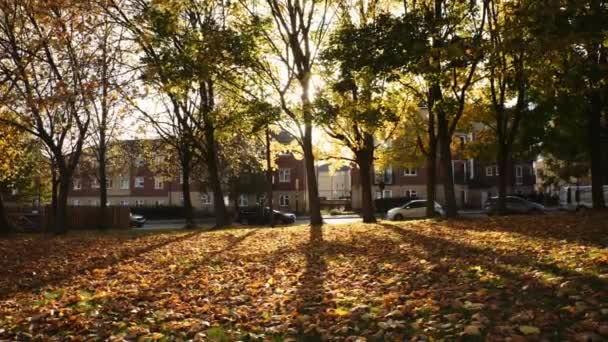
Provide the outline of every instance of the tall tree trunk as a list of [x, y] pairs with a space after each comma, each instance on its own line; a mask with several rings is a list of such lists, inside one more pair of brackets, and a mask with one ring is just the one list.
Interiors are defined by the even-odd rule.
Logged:
[[186, 223], [186, 228], [191, 228], [195, 227], [192, 203], [190, 193], [190, 182], [191, 164], [190, 159], [187, 155], [182, 158], [182, 186], [183, 206], [184, 216]]
[[105, 137], [104, 133], [99, 136], [104, 140], [100, 140], [99, 151], [99, 176], [100, 198], [100, 219], [99, 228], [104, 229], [108, 228], [108, 216], [107, 205], [108, 201], [107, 180], [106, 150]]
[[272, 167], [271, 153], [270, 134], [270, 129], [267, 125], [265, 134], [266, 148], [266, 156], [267, 172], [266, 174], [268, 186], [267, 193], [268, 203], [270, 215], [269, 220], [270, 227], [274, 227], [274, 216], [273, 211], [274, 213], [273, 200], [273, 185], [272, 180], [273, 176]]
[[498, 143], [497, 158], [496, 162], [498, 167], [499, 176], [498, 174], [498, 203], [497, 201], [498, 209], [498, 213], [503, 214], [506, 210], [506, 198], [507, 186], [508, 174], [507, 170], [508, 164], [508, 158], [509, 152], [506, 147], [504, 143], [504, 138], [498, 133]]
[[599, 90], [592, 90], [591, 99], [591, 104], [589, 122], [589, 142], [591, 167], [592, 199], [594, 208], [605, 208], [606, 206], [603, 193], [603, 178], [605, 175], [604, 166], [602, 162], [601, 120], [601, 110], [602, 108]]
[[453, 217], [457, 216], [457, 208], [454, 188], [454, 184], [451, 149], [451, 137], [448, 131], [447, 123], [447, 119], [444, 112], [438, 116], [438, 136], [440, 155], [440, 163], [442, 171], [441, 173], [444, 190], [445, 204], [445, 217]]
[[2, 189], [0, 189], [0, 234], [6, 234], [10, 233], [12, 229], [11, 228], [10, 222], [8, 220], [7, 212], [5, 209], [3, 201], [2, 193]]
[[376, 220], [374, 213], [372, 191], [372, 177], [371, 172], [373, 159], [373, 155], [371, 153], [364, 151], [360, 151], [356, 156], [358, 167], [359, 165], [361, 184], [361, 194], [362, 218], [364, 223], [374, 223]]
[[431, 101], [431, 106], [429, 106], [429, 114], [427, 126], [427, 134], [429, 141], [426, 164], [427, 178], [426, 188], [427, 192], [427, 196], [426, 213], [427, 217], [431, 217], [435, 216], [435, 207], [434, 205], [436, 198], [437, 168], [437, 139], [435, 133], [435, 115], [432, 107], [432, 101]]
[[302, 102], [302, 107], [304, 119], [305, 131], [303, 139], [303, 148], [307, 178], [306, 179], [307, 185], [309, 206], [311, 221], [311, 225], [322, 225], [323, 223], [320, 207], [320, 201], [318, 193], [318, 186], [315, 169], [312, 142], [312, 111], [309, 96], [310, 72], [308, 72], [304, 79], [300, 81], [302, 89], [302, 94], [301, 98]]
[[58, 193], [58, 177], [55, 163], [53, 162], [51, 166], [51, 174], [52, 178], [51, 182], [51, 213], [52, 217], [56, 217], [57, 213]]

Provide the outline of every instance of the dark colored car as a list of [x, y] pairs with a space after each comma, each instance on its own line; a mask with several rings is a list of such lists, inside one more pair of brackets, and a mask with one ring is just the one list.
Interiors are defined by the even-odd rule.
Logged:
[[140, 228], [143, 227], [146, 221], [145, 217], [144, 217], [141, 215], [134, 214], [130, 213], [130, 226], [132, 227], [136, 227]]
[[[270, 217], [270, 209], [267, 207], [263, 209], [258, 207], [247, 207], [243, 208], [240, 208], [235, 221], [242, 224], [246, 225], [253, 224], [268, 224]], [[296, 218], [295, 214], [282, 212], [277, 210], [273, 210], [274, 222], [278, 224], [290, 224], [295, 222]]]
[[[529, 201], [519, 197], [513, 196], [506, 196], [505, 200], [507, 200], [505, 204], [506, 214], [539, 214], [545, 212], [545, 207], [541, 204]], [[492, 197], [485, 203], [484, 207], [484, 211], [489, 215], [498, 214], [498, 197]]]

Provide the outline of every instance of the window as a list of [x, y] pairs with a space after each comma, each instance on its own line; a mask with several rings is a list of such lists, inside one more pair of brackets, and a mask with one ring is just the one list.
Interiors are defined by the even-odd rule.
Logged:
[[285, 207], [289, 206], [289, 195], [287, 195], [283, 194], [279, 196], [279, 205]]
[[144, 166], [144, 160], [142, 156], [138, 156], [137, 158], [136, 156], [135, 162], [135, 166], [142, 167], [140, 166]]
[[164, 205], [164, 200], [156, 200], [155, 203], [156, 206], [160, 206]]
[[406, 176], [417, 176], [417, 168], [405, 168], [403, 171], [403, 175]]
[[73, 183], [73, 189], [75, 190], [79, 190], [83, 187], [82, 186], [80, 178], [74, 178]]
[[392, 167], [390, 167], [386, 169], [384, 173], [384, 183], [387, 184], [392, 184], [393, 180], [393, 174]]
[[180, 174], [179, 179], [179, 184], [183, 184], [183, 179], [184, 181], [183, 174]]
[[240, 194], [239, 197], [238, 205], [241, 207], [245, 207], [248, 206], [248, 196], [245, 194]]
[[158, 166], [162, 165], [163, 161], [164, 161], [163, 157], [159, 156], [156, 156], [154, 162], [155, 160], [155, 165]]
[[75, 199], [72, 201], [72, 205], [74, 206], [78, 206], [80, 205], [80, 201], [79, 199]]
[[121, 206], [129, 206], [129, 201], [125, 200], [121, 200], [120, 203]]
[[207, 193], [202, 193], [201, 196], [201, 203], [205, 205], [210, 205], [211, 203], [211, 196]]
[[135, 202], [136, 206], [144, 206], [145, 204], [145, 200], [136, 200]]
[[406, 197], [413, 198], [417, 198], [417, 190], [407, 189], [403, 191], [403, 196]]
[[381, 199], [382, 197], [382, 193], [380, 191], [376, 191], [376, 199]]
[[113, 187], [113, 180], [111, 178], [107, 178], [106, 181], [106, 188], [108, 189], [112, 189]]
[[499, 167], [497, 166], [495, 166], [494, 169], [495, 176], [499, 176]]
[[522, 185], [523, 183], [523, 170], [522, 166], [517, 166], [515, 167], [516, 181], [516, 185]]
[[98, 179], [95, 177], [93, 177], [91, 181], [91, 188], [94, 189], [99, 189], [100, 187], [100, 185]]
[[493, 176], [493, 167], [489, 166], [485, 168], [486, 172], [486, 176]]
[[144, 188], [144, 177], [135, 177], [134, 183], [134, 187], [137, 188]]
[[383, 191], [384, 195], [383, 197], [386, 198], [391, 198], [392, 196], [392, 190], [385, 190]]
[[155, 189], [159, 190], [162, 189], [163, 189], [163, 179], [160, 177], [155, 177], [154, 180], [155, 185]]
[[426, 207], [426, 201], [418, 201], [414, 202], [407, 206], [410, 208], [421, 208]]
[[129, 178], [121, 178], [120, 183], [120, 189], [127, 190], [129, 189]]
[[279, 182], [281, 183], [285, 183], [290, 182], [290, 169], [280, 169], [279, 172]]

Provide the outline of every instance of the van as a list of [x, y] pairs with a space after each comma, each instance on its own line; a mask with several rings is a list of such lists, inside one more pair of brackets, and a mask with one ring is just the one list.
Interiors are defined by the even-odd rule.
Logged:
[[[559, 197], [560, 209], [569, 210], [589, 209], [593, 207], [592, 197], [591, 186], [585, 186], [567, 185], [560, 188]], [[608, 202], [608, 185], [604, 185], [603, 189], [604, 199], [607, 204]]]

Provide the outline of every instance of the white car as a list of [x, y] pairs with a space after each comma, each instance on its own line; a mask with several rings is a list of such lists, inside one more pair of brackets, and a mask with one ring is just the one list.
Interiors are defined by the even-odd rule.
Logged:
[[[391, 209], [387, 212], [387, 219], [392, 220], [398, 220], [418, 218], [423, 218], [427, 217], [426, 212], [426, 208], [427, 200], [413, 200], [400, 207], [398, 207]], [[440, 204], [435, 201], [435, 211], [438, 216], [444, 216], [444, 211]]]

